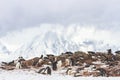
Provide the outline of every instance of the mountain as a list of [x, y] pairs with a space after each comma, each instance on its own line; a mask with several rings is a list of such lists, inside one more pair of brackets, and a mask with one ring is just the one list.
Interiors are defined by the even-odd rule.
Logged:
[[22, 47], [15, 51], [15, 55], [17, 52], [17, 54], [28, 57], [29, 55], [29, 57], [32, 56], [40, 56], [42, 54], [56, 54], [56, 55], [61, 53], [63, 52], [70, 51], [74, 52], [73, 51], [79, 50], [79, 44], [77, 44], [69, 40], [69, 41], [62, 37], [63, 36], [59, 36], [54, 32], [48, 32], [43, 36], [45, 37], [41, 37], [41, 35], [38, 35], [33, 38], [30, 42], [23, 45]]
[[38, 35], [32, 39], [32, 40], [27, 43], [23, 45], [13, 53], [16, 54], [20, 56], [24, 56], [25, 58], [29, 58], [35, 56], [40, 56], [41, 54], [45, 55], [46, 54], [53, 54], [58, 55], [64, 52], [71, 51], [71, 52], [80, 51], [84, 51], [86, 52], [90, 50], [91, 51], [105, 51], [110, 48], [112, 48], [114, 50], [118, 47], [111, 45], [113, 46], [108, 46], [110, 45], [105, 43], [102, 41], [98, 41], [100, 42], [93, 40], [85, 40], [80, 43], [76, 43], [70, 40], [68, 40], [61, 36], [59, 36], [54, 32], [48, 32], [43, 36], [45, 37], [41, 37], [41, 35]]
[[[26, 58], [30, 58], [36, 56], [40, 56], [41, 54], [45, 55], [46, 54], [53, 54], [57, 55], [67, 51], [75, 52], [76, 51], [84, 51], [86, 52], [90, 50], [95, 51], [105, 51], [110, 48], [114, 51], [119, 49], [119, 38], [115, 35], [114, 37], [111, 31], [101, 30], [95, 28], [90, 26], [88, 27], [83, 27], [76, 25], [71, 25], [67, 27], [59, 25], [51, 25], [45, 24], [47, 25], [43, 25], [35, 27], [25, 29], [21, 31], [17, 31], [9, 33], [8, 35], [0, 39], [10, 46], [2, 47], [1, 48], [1, 53], [9, 54], [10, 56], [15, 58], [19, 56], [22, 56]], [[11, 53], [8, 52], [11, 51], [11, 50], [7, 50], [8, 47], [8, 49], [12, 48], [12, 50], [13, 50], [15, 50]], [[12, 45], [12, 46], [9, 45], [13, 44]]]

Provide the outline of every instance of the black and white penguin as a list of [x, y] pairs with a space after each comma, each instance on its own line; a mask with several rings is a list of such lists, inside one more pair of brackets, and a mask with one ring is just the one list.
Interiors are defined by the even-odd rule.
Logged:
[[46, 67], [46, 74], [52, 75], [51, 74], [51, 69], [48, 65], [48, 67]]
[[57, 61], [53, 61], [52, 64], [52, 68], [53, 70], [57, 70]]

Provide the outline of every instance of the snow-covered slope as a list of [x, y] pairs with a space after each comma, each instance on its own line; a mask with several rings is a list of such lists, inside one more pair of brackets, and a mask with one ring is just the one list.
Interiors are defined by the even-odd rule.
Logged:
[[53, 36], [52, 32], [51, 34], [45, 35], [44, 38], [42, 38], [39, 36], [35, 37], [31, 42], [25, 44], [20, 48], [13, 53], [16, 54], [20, 54], [18, 55], [23, 56], [27, 58], [30, 57], [36, 56], [40, 56], [42, 54], [53, 54], [58, 55], [62, 53], [63, 52], [69, 51], [73, 52], [78, 51], [82, 50], [80, 51], [84, 51], [86, 52], [90, 50], [97, 51], [105, 51], [110, 48], [113, 48], [111, 49], [116, 50], [117, 48], [117, 47], [113, 45], [111, 47], [110, 45], [105, 43], [101, 41], [100, 42], [94, 41], [86, 40], [81, 43], [76, 43], [72, 41], [66, 40], [63, 38], [59, 36], [59, 37], [58, 39], [57, 35], [53, 34], [55, 35]]
[[10, 54], [10, 51], [5, 47], [7, 46], [3, 45], [0, 41], [0, 54], [4, 54], [2, 53], [6, 54]]
[[[119, 48], [119, 40], [120, 40], [116, 35], [119, 33], [116, 33], [108, 30], [100, 30], [96, 28], [93, 26], [82, 26], [74, 24], [67, 26], [48, 24], [44, 24], [33, 28], [28, 28], [21, 31], [15, 31], [10, 33], [9, 32], [7, 36], [1, 38], [1, 40], [7, 44], [8, 45], [6, 45], [8, 49], [12, 50], [12, 52], [10, 55], [13, 57], [24, 56], [25, 58], [29, 58], [35, 56], [39, 56], [42, 54], [55, 54], [57, 55], [63, 52], [70, 51], [74, 52], [75, 51], [81, 50], [84, 51], [92, 50], [97, 51], [106, 51], [106, 49], [111, 48], [114, 50], [120, 49]], [[12, 47], [13, 46], [15, 47]]]

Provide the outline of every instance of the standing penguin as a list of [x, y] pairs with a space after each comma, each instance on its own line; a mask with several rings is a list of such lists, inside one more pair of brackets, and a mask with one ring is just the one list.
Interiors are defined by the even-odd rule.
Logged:
[[17, 62], [15, 67], [17, 68], [15, 69], [21, 69], [22, 68], [21, 63], [22, 62]]
[[75, 61], [72, 57], [71, 60], [71, 66], [75, 66]]
[[57, 61], [53, 61], [52, 64], [52, 68], [53, 70], [57, 70]]

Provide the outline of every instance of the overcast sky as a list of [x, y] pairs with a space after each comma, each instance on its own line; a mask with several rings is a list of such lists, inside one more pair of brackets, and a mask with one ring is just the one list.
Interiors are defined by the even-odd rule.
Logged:
[[105, 28], [113, 27], [116, 29], [117, 29], [120, 23], [120, 0], [0, 0], [0, 35], [3, 35], [12, 30], [20, 30], [27, 27], [33, 27], [37, 25], [45, 23], [56, 24], [71, 24], [76, 23], [83, 24], [87, 24], [100, 25], [96, 27], [100, 27]]

